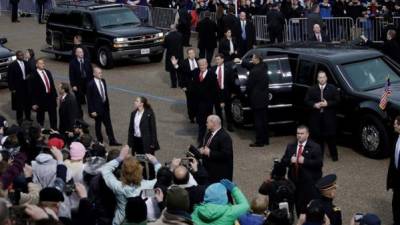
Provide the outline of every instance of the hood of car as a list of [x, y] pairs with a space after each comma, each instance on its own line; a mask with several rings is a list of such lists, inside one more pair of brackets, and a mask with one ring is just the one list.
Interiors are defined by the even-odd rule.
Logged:
[[[396, 83], [392, 83], [391, 86], [391, 94], [389, 97], [389, 101], [391, 102], [395, 102], [399, 104], [400, 104], [400, 82]], [[367, 91], [364, 93], [371, 97], [379, 99], [381, 98], [384, 92], [385, 88], [386, 87], [383, 87], [368, 91]]]
[[14, 55], [15, 54], [8, 49], [0, 45], [0, 58], [2, 58], [9, 57]]
[[111, 36], [118, 37], [132, 37], [145, 35], [158, 33], [162, 31], [160, 30], [152, 27], [140, 26], [119, 26], [121, 27], [103, 28], [102, 27], [101, 32], [105, 33]]

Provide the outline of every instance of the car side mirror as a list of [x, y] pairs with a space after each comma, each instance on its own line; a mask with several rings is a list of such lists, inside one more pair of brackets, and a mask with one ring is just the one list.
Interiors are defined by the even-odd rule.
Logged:
[[0, 38], [0, 44], [2, 45], [6, 43], [7, 43], [8, 39], [7, 41], [7, 38]]

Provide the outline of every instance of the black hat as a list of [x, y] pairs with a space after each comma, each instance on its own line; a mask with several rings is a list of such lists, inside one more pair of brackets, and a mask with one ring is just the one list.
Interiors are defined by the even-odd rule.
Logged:
[[89, 126], [90, 125], [81, 119], [76, 119], [75, 121], [74, 128], [76, 128], [87, 129]]
[[315, 186], [316, 186], [316, 188], [322, 191], [322, 190], [326, 190], [330, 189], [335, 186], [337, 178], [338, 177], [334, 174], [330, 174], [323, 177], [319, 180], [318, 181]]
[[280, 178], [285, 177], [286, 173], [286, 167], [280, 163], [275, 163], [273, 169], [271, 173], [271, 176], [274, 178]]
[[140, 197], [131, 197], [133, 198], [128, 198], [127, 201], [125, 209], [125, 213], [127, 222], [132, 223], [140, 223], [147, 220], [147, 207], [145, 201]]
[[6, 132], [5, 133], [6, 136], [13, 135], [15, 135], [21, 132], [23, 132], [23, 129], [20, 127], [16, 125], [12, 125], [11, 127], [7, 128]]
[[42, 189], [39, 194], [39, 201], [42, 202], [44, 201], [49, 202], [62, 202], [64, 201], [64, 197], [62, 193], [57, 189], [53, 187], [47, 187], [43, 189]]

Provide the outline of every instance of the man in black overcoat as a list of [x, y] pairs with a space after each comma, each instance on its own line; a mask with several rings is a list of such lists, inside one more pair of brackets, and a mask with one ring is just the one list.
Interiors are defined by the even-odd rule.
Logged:
[[396, 116], [395, 120], [393, 125], [394, 127], [396, 137], [393, 139], [397, 141], [394, 144], [394, 152], [392, 152], [388, 171], [387, 178], [387, 190], [392, 189], [393, 193], [392, 204], [392, 210], [394, 225], [400, 225], [400, 135], [399, 137], [400, 131], [400, 116]]
[[197, 25], [196, 30], [198, 33], [198, 39], [199, 57], [202, 58], [206, 58], [209, 65], [211, 63], [215, 48], [217, 47], [217, 35], [218, 29], [216, 23], [210, 19], [210, 12], [206, 10], [205, 14], [205, 18], [200, 21]]
[[55, 130], [57, 129], [57, 92], [51, 72], [45, 68], [45, 64], [44, 59], [38, 59], [36, 65], [36, 70], [32, 74], [31, 86], [32, 92], [32, 108], [37, 114], [37, 121], [43, 128], [45, 117], [45, 112], [48, 112], [50, 123], [50, 127]]
[[202, 147], [200, 148], [200, 152], [202, 155], [203, 164], [208, 173], [208, 179], [210, 184], [218, 182], [222, 179], [227, 179], [232, 181], [233, 175], [233, 151], [232, 140], [228, 133], [221, 127], [221, 120], [218, 116], [214, 115], [210, 115], [207, 119], [207, 127], [208, 131], [203, 141]]
[[318, 144], [309, 139], [309, 129], [305, 126], [302, 125], [297, 128], [297, 141], [294, 143], [288, 144], [284, 155], [281, 160], [281, 164], [289, 168], [288, 177], [296, 186], [295, 197], [295, 203], [297, 216], [305, 212], [308, 203], [313, 199], [318, 197], [318, 193], [315, 186], [316, 182], [321, 178], [323, 162], [320, 148]]
[[14, 23], [19, 23], [20, 21], [18, 19], [18, 8], [19, 0], [10, 0], [9, 2], [11, 6], [11, 21]]
[[172, 88], [176, 88], [177, 86], [179, 76], [178, 73], [179, 71], [175, 69], [172, 63], [171, 58], [173, 57], [179, 62], [183, 60], [183, 38], [181, 33], [177, 31], [175, 25], [171, 25], [171, 30], [166, 36], [163, 45], [166, 50], [165, 61], [165, 69], [170, 73], [171, 87]]
[[318, 71], [318, 84], [314, 86], [310, 87], [305, 97], [305, 104], [309, 107], [310, 111], [309, 120], [309, 124], [311, 136], [316, 142], [320, 144], [323, 157], [324, 154], [324, 147], [325, 141], [328, 145], [330, 155], [333, 161], [338, 161], [338, 154], [336, 144], [336, 108], [339, 103], [340, 99], [339, 93], [334, 85], [327, 83], [327, 74], [323, 71]]
[[78, 111], [79, 111], [77, 102], [74, 95], [70, 94], [70, 88], [69, 84], [65, 83], [60, 83], [58, 89], [60, 97], [59, 102], [59, 130], [60, 134], [66, 137], [68, 136], [68, 134], [73, 132], [75, 122], [78, 118]]
[[246, 86], [246, 90], [248, 94], [250, 102], [250, 106], [253, 112], [254, 119], [254, 123], [256, 135], [256, 139], [254, 143], [250, 144], [250, 147], [261, 147], [269, 144], [268, 127], [267, 113], [268, 105], [268, 96], [269, 80], [267, 74], [267, 67], [262, 60], [261, 56], [257, 54], [253, 54], [251, 69], [247, 81]]
[[198, 62], [199, 68], [194, 71], [195, 76], [193, 82], [193, 93], [194, 101], [197, 106], [197, 112], [196, 119], [199, 127], [198, 136], [198, 143], [201, 144], [203, 139], [206, 132], [206, 125], [207, 117], [212, 114], [214, 105], [218, 97], [218, 86], [217, 82], [216, 75], [212, 69], [208, 69], [208, 65], [206, 59], [199, 59]]
[[8, 72], [8, 86], [11, 92], [12, 109], [16, 111], [16, 116], [18, 124], [21, 124], [23, 120], [23, 115], [25, 112], [25, 119], [31, 120], [31, 104], [30, 100], [31, 98], [29, 94], [29, 78], [30, 70], [28, 64], [24, 60], [24, 53], [21, 51], [17, 51], [16, 54], [17, 59], [9, 65]]
[[241, 12], [240, 15], [240, 34], [238, 39], [239, 41], [239, 56], [243, 56], [246, 52], [254, 47], [256, 43], [256, 33], [254, 24], [249, 19], [248, 20], [245, 12]]
[[84, 54], [83, 49], [79, 47], [75, 49], [75, 57], [70, 61], [69, 68], [69, 77], [70, 83], [78, 104], [79, 104], [79, 109], [78, 114], [79, 118], [83, 118], [83, 112], [82, 107], [86, 102], [86, 90], [88, 82], [93, 79], [93, 71], [92, 66], [90, 61]]

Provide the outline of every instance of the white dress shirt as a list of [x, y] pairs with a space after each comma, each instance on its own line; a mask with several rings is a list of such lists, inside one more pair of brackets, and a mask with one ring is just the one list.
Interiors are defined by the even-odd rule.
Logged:
[[208, 145], [210, 144], [212, 140], [215, 135], [221, 128], [220, 128], [216, 130], [212, 132], [211, 131], [211, 135], [207, 141], [206, 146], [210, 146]]
[[400, 147], [400, 134], [399, 136], [396, 143], [395, 152], [395, 156], [394, 161], [395, 159], [395, 165], [398, 170], [399, 168], [399, 164], [398, 166], [399, 161]]
[[143, 115], [144, 110], [142, 111], [137, 110], [137, 111], [134, 118], [134, 136], [137, 137], [141, 137], [140, 125], [141, 119]]
[[106, 100], [106, 95], [104, 86], [102, 81], [100, 80], [102, 79], [95, 78], [94, 81], [95, 79], [95, 83], [100, 94], [101, 95], [103, 93], [104, 96], [101, 96], [103, 99], [102, 99], [104, 103]]
[[228, 39], [229, 41], [230, 51], [229, 49], [229, 54], [233, 54], [234, 52], [234, 47], [232, 39]]
[[18, 63], [21, 69], [23, 77], [23, 81], [24, 80], [26, 79], [25, 69], [25, 65], [23, 61], [21, 60], [17, 60]]
[[49, 89], [50, 87], [50, 81], [48, 76], [46, 72], [44, 71], [46, 70], [41, 70], [37, 69], [38, 74], [39, 74], [44, 85], [46, 90], [46, 93], [50, 93], [49, 92], [48, 88], [46, 84], [46, 78], [45, 80], [44, 74], [46, 74], [48, 82], [49, 82]]
[[192, 71], [197, 68], [198, 68], [197, 65], [196, 60], [194, 59], [189, 59], [190, 69]]
[[219, 68], [221, 68], [221, 84], [220, 89], [223, 90], [224, 88], [224, 64], [220, 65], [222, 66], [217, 66], [217, 68], [215, 72], [217, 74], [217, 78], [218, 80], [218, 76]]

